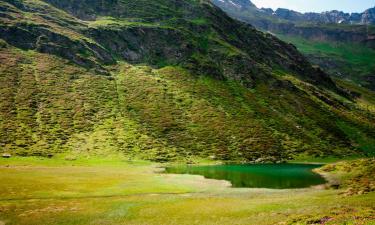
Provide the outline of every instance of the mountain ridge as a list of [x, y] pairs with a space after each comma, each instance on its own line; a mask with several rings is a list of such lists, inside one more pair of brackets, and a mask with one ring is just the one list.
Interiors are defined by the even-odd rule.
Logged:
[[282, 19], [307, 22], [322, 23], [332, 23], [345, 24], [374, 25], [375, 23], [375, 7], [368, 9], [361, 13], [346, 13], [342, 11], [337, 10], [327, 11], [320, 13], [315, 13], [311, 12], [303, 13], [283, 8], [279, 8], [274, 11], [268, 8], [263, 8], [259, 9], [270, 15], [272, 15]]
[[224, 7], [228, 7], [235, 6], [237, 9], [242, 10], [254, 9], [273, 17], [279, 19], [296, 21], [301, 22], [326, 23], [350, 24], [369, 25], [375, 25], [375, 6], [367, 9], [361, 13], [346, 13], [342, 11], [336, 10], [327, 11], [319, 13], [317, 12], [308, 12], [302, 13], [297, 11], [284, 8], [278, 8], [274, 10], [270, 8], [259, 8], [249, 0], [214, 0], [213, 2], [217, 5]]

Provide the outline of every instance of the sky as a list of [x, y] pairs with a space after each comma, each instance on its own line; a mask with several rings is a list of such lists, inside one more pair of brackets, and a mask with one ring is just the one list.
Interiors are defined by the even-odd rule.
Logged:
[[367, 9], [375, 6], [375, 0], [251, 0], [257, 7], [261, 8], [261, 7], [277, 9], [278, 8], [286, 8], [301, 12], [320, 12], [334, 10], [338, 10], [346, 12], [362, 12]]

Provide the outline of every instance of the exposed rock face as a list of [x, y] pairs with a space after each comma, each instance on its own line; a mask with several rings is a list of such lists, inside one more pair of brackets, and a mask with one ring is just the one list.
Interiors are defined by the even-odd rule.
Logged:
[[251, 1], [247, 0], [213, 0], [214, 4], [215, 4], [221, 7], [235, 7], [238, 9], [244, 10], [254, 8], [256, 7]]
[[[98, 72], [102, 74], [108, 74], [100, 64], [100, 63], [107, 64], [113, 63], [114, 61], [110, 54], [106, 50], [99, 46], [82, 40], [80, 41], [70, 39], [60, 34], [52, 32], [45, 28], [28, 24], [19, 24], [19, 26], [5, 27], [0, 26], [0, 37], [10, 44], [23, 49], [33, 50], [32, 49], [38, 50], [39, 52], [53, 54], [66, 58], [79, 65], [84, 67], [93, 68]], [[93, 60], [89, 57], [94, 57], [98, 60]]]
[[275, 11], [271, 10], [268, 10], [269, 15], [274, 16], [275, 16], [279, 17], [283, 19], [296, 21], [301, 20], [302, 20], [303, 15], [301, 13], [291, 10], [283, 8], [279, 8]]
[[86, 34], [94, 39], [111, 52], [131, 63], [138, 63], [147, 62], [153, 64], [157, 64], [157, 59], [160, 58], [166, 59], [170, 63], [177, 63], [186, 60], [187, 56], [192, 54], [191, 44], [185, 42], [184, 35], [178, 30], [166, 28], [152, 27], [125, 27], [121, 29], [112, 29], [90, 28], [85, 32]]
[[[84, 20], [94, 20], [101, 16], [111, 16], [117, 18], [142, 18], [143, 21], [162, 21], [169, 18], [177, 17], [181, 17], [185, 19], [190, 19], [199, 17], [201, 10], [195, 0], [193, 1], [165, 0], [156, 0], [152, 1], [140, 0], [136, 2], [132, 1], [110, 0], [103, 1], [95, 0], [90, 1], [70, 0], [44, 0], [48, 3], [58, 8], [66, 11], [78, 18]], [[201, 2], [207, 1], [205, 0]]]

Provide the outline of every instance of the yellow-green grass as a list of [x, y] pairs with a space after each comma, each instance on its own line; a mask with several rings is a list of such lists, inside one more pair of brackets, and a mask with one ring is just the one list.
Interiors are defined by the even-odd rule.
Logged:
[[[298, 95], [292, 91], [277, 88], [272, 93], [265, 83], [250, 90], [243, 87], [235, 81], [220, 81], [204, 76], [198, 77], [179, 67], [170, 66], [159, 69], [154, 69], [148, 66], [132, 65], [121, 63], [113, 69], [113, 77], [96, 76], [92, 73], [53, 56], [11, 48], [2, 50], [0, 56], [4, 62], [0, 70], [0, 152], [22, 155], [45, 155], [66, 152], [75, 152], [75, 154], [91, 154], [106, 155], [112, 152], [126, 153], [130, 157], [158, 161], [198, 161], [212, 157], [235, 160], [252, 159], [270, 155], [274, 156], [295, 155], [306, 152], [313, 156], [346, 155], [348, 142], [334, 120], [346, 120], [351, 126], [369, 125], [359, 129], [364, 134], [374, 126], [370, 116], [359, 110], [355, 111], [331, 107], [315, 97], [313, 93]], [[296, 85], [304, 89], [303, 83], [295, 79]]]
[[287, 190], [253, 189], [238, 189], [228, 187], [228, 183], [224, 181], [207, 180], [199, 176], [163, 174], [159, 173], [161, 164], [157, 164], [140, 161], [130, 161], [115, 159], [78, 159], [74, 161], [68, 161], [62, 157], [54, 159], [26, 158], [0, 159], [0, 224], [146, 224], [312, 224], [327, 221], [327, 224], [374, 224], [375, 200], [375, 193], [361, 195], [347, 196], [340, 195], [341, 190], [326, 190], [314, 188]]

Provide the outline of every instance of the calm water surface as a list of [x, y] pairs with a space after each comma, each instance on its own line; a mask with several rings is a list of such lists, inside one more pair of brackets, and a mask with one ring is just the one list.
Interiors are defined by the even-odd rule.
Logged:
[[279, 189], [298, 188], [303, 188], [315, 185], [324, 184], [326, 181], [319, 174], [312, 172], [312, 170], [321, 166], [322, 165], [300, 164], [250, 164], [248, 165], [224, 165], [202, 166], [183, 166], [167, 167], [165, 172], [176, 174], [188, 174], [201, 175], [207, 178], [212, 179], [225, 180], [230, 181], [233, 187], [267, 188]]

